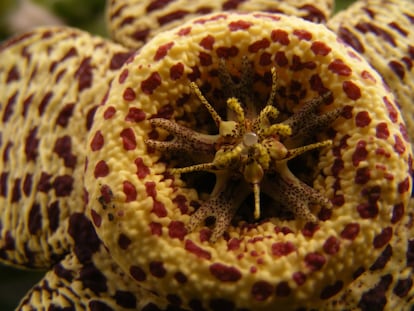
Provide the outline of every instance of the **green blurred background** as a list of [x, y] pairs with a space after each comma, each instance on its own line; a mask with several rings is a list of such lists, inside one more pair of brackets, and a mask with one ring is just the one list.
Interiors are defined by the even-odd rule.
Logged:
[[[104, 12], [105, 0], [31, 0], [35, 3], [50, 12], [52, 16], [57, 16], [61, 22], [69, 25], [84, 29], [95, 34], [106, 36], [106, 30], [104, 20]], [[14, 310], [20, 300], [31, 287], [44, 275], [44, 271], [39, 271], [21, 270], [5, 266], [0, 264], [0, 311], [9, 311]], [[20, 2], [19, 0], [0, 0], [0, 40], [5, 39], [14, 33], [10, 26], [10, 17], [18, 6]], [[355, 0], [336, 0], [336, 11], [341, 10], [347, 7], [351, 3]]]

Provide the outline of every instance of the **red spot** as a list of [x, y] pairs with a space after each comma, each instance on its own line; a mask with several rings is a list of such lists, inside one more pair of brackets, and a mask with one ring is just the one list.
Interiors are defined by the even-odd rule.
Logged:
[[328, 238], [323, 245], [324, 252], [330, 255], [334, 255], [339, 251], [340, 247], [340, 243], [338, 239], [336, 237], [332, 236]]
[[93, 222], [95, 226], [95, 227], [99, 228], [101, 225], [102, 221], [102, 217], [93, 209], [91, 209], [91, 215]]
[[354, 166], [357, 167], [361, 161], [367, 160], [366, 159], [368, 155], [368, 152], [366, 148], [367, 143], [365, 142], [367, 141], [360, 140], [357, 144], [356, 148], [352, 156], [352, 161]]
[[237, 47], [233, 46], [229, 47], [221, 47], [217, 48], [216, 52], [219, 58], [223, 58], [226, 59], [237, 56], [239, 52], [239, 50]]
[[271, 38], [273, 42], [276, 42], [282, 45], [288, 45], [290, 42], [288, 34], [286, 31], [277, 29], [278, 30], [272, 30], [271, 34]]
[[373, 202], [374, 203], [362, 203], [357, 206], [357, 210], [361, 218], [366, 219], [372, 219], [376, 217], [378, 215], [379, 211], [377, 203]]
[[103, 146], [104, 144], [104, 140], [103, 135], [102, 135], [100, 130], [98, 130], [95, 134], [92, 140], [90, 145], [92, 150], [92, 151], [96, 151], [100, 150]]
[[391, 239], [393, 234], [393, 229], [390, 227], [385, 227], [379, 234], [374, 237], [373, 244], [374, 248], [381, 248], [387, 244]]
[[356, 126], [361, 128], [366, 126], [370, 124], [371, 120], [369, 113], [366, 111], [360, 111], [362, 112], [358, 112], [356, 116], [355, 115]]
[[178, 195], [171, 201], [176, 204], [182, 214], [187, 214], [188, 210], [187, 202], [187, 198], [183, 195]]
[[134, 132], [131, 128], [128, 128], [121, 131], [120, 136], [121, 137], [123, 142], [123, 146], [125, 150], [133, 150], [136, 148], [137, 144], [136, 145], [136, 140]]
[[243, 20], [239, 20], [230, 23], [229, 26], [230, 31], [245, 30], [250, 28], [253, 24], [250, 22], [248, 22]]
[[406, 148], [404, 143], [402, 139], [398, 135], [394, 135], [395, 139], [394, 149], [397, 153], [401, 155], [405, 152]]
[[270, 42], [268, 39], [264, 38], [264, 39], [256, 41], [249, 45], [248, 50], [249, 52], [253, 53], [257, 53], [259, 50], [268, 48], [270, 46]]
[[240, 247], [242, 241], [241, 239], [233, 238], [232, 239], [231, 238], [227, 244], [227, 249], [230, 250], [238, 250]]
[[265, 281], [259, 281], [254, 283], [251, 290], [251, 294], [253, 298], [257, 301], [264, 301], [273, 295], [274, 289], [274, 287], [269, 283]]
[[191, 27], [188, 27], [180, 29], [177, 33], [179, 36], [184, 36], [188, 35], [191, 31], [192, 28]]
[[371, 73], [365, 70], [364, 69], [361, 73], [361, 77], [366, 80], [369, 80], [375, 83], [376, 81], [376, 80], [372, 75]]
[[394, 105], [387, 97], [383, 97], [383, 100], [388, 110], [389, 114], [389, 116], [392, 122], [394, 122], [394, 123], [398, 121], [398, 112]]
[[199, 54], [199, 58], [201, 66], [208, 66], [212, 64], [212, 58], [210, 54], [204, 52], [200, 52]]
[[310, 253], [305, 256], [305, 262], [307, 266], [311, 271], [315, 271], [320, 270], [323, 266], [325, 264], [326, 260], [324, 256], [320, 254], [315, 252], [316, 253]]
[[136, 99], [136, 95], [135, 91], [131, 88], [129, 87], [125, 89], [123, 95], [124, 100], [129, 101], [134, 101]]
[[146, 116], [145, 112], [142, 110], [138, 108], [132, 107], [131, 109], [130, 107], [127, 116], [126, 114], [125, 121], [134, 122], [140, 122], [144, 120], [145, 120]]
[[234, 267], [225, 265], [220, 263], [215, 263], [211, 265], [209, 269], [211, 274], [219, 280], [223, 282], [236, 282], [241, 279], [242, 276], [240, 271]]
[[128, 181], [124, 181], [123, 184], [123, 191], [126, 197], [125, 200], [125, 202], [131, 202], [136, 200], [137, 196], [137, 191], [135, 187], [132, 183]]
[[408, 191], [410, 187], [410, 181], [408, 176], [405, 180], [398, 184], [398, 191], [401, 195], [402, 194]]
[[337, 282], [332, 285], [327, 285], [322, 291], [320, 295], [320, 298], [324, 300], [328, 299], [334, 296], [339, 293], [342, 289], [344, 284], [343, 285], [343, 281], [338, 280]]
[[292, 242], [288, 241], [289, 242], [277, 242], [272, 244], [272, 253], [273, 255], [278, 257], [285, 256], [295, 251], [296, 249], [296, 248]]
[[95, 167], [94, 174], [95, 178], [98, 178], [107, 176], [109, 173], [109, 168], [105, 161], [103, 160], [102, 160], [98, 162]]
[[167, 209], [166, 211], [165, 205], [161, 202], [157, 200], [154, 199], [153, 202], [153, 207], [151, 211], [153, 213], [160, 218], [166, 217], [168, 214]]
[[138, 157], [134, 162], [137, 168], [137, 175], [139, 179], [143, 179], [150, 173], [150, 169], [145, 165], [142, 158]]
[[301, 40], [303, 40], [308, 41], [312, 39], [312, 34], [309, 32], [305, 30], [301, 29], [295, 29], [293, 32], [293, 34]]
[[368, 167], [363, 167], [357, 169], [355, 177], [355, 183], [358, 184], [366, 184], [370, 179], [370, 168]]
[[208, 35], [202, 39], [199, 44], [204, 48], [207, 50], [212, 50], [215, 42], [215, 38], [211, 35]]
[[141, 89], [145, 94], [150, 95], [152, 94], [157, 87], [161, 85], [161, 77], [158, 72], [153, 72], [147, 79], [141, 82]]
[[176, 238], [183, 241], [187, 233], [187, 230], [184, 223], [180, 221], [171, 221], [168, 227], [168, 234], [170, 238]]
[[91, 65], [91, 57], [86, 57], [88, 58], [83, 59], [79, 67], [75, 73], [75, 77], [78, 79], [78, 91], [80, 92], [87, 88], [90, 88], [92, 84], [93, 76], [93, 68]]
[[400, 221], [404, 215], [405, 211], [404, 210], [404, 204], [402, 203], [395, 205], [393, 208], [391, 222], [392, 223], [394, 224]]
[[192, 241], [190, 240], [186, 240], [185, 243], [185, 249], [189, 252], [197, 256], [197, 257], [209, 260], [211, 259], [211, 253], [201, 248]]
[[288, 283], [289, 282], [283, 281], [276, 286], [276, 291], [275, 289], [276, 296], [282, 297], [286, 297], [290, 295], [291, 291], [291, 289]]
[[174, 42], [170, 42], [160, 46], [157, 50], [154, 56], [154, 61], [158, 61], [164, 58], [167, 54], [170, 49], [174, 46]]
[[178, 63], [174, 65], [170, 68], [170, 78], [173, 80], [177, 80], [182, 77], [182, 76], [184, 72], [184, 65], [182, 63]]
[[155, 182], [146, 182], [145, 185], [147, 195], [155, 199], [157, 194], [156, 190], [156, 186]]
[[283, 67], [289, 64], [287, 63], [289, 62], [284, 52], [282, 51], [278, 51], [275, 55], [275, 61], [279, 67]]
[[380, 122], [376, 127], [376, 137], [382, 139], [386, 139], [388, 138], [390, 134], [387, 123], [383, 122]]
[[296, 284], [299, 286], [303, 285], [306, 281], [306, 275], [302, 272], [296, 272], [294, 273], [293, 273], [292, 277]]
[[117, 52], [119, 53], [115, 53], [111, 59], [109, 69], [112, 70], [117, 70], [121, 68], [122, 66], [131, 55], [133, 53], [129, 52], [125, 52], [127, 53], [121, 52]]
[[164, 266], [163, 262], [159, 261], [152, 261], [154, 262], [150, 262], [149, 267], [150, 273], [155, 277], [159, 278], [163, 278], [166, 274], [167, 272]]
[[328, 65], [328, 69], [334, 73], [335, 73], [341, 76], [350, 76], [352, 73], [352, 69], [348, 66], [340, 59], [335, 59]]
[[124, 83], [127, 78], [129, 74], [129, 71], [126, 67], [121, 73], [118, 79], [119, 83], [122, 84]]
[[351, 81], [344, 81], [343, 84], [343, 89], [346, 94], [347, 94], [348, 98], [352, 100], [356, 100], [360, 98], [361, 96], [361, 92], [359, 87]]
[[104, 112], [103, 116], [105, 120], [111, 119], [115, 114], [116, 113], [116, 109], [112, 106], [111, 106], [107, 108]]
[[316, 41], [312, 43], [311, 48], [312, 52], [316, 55], [318, 55], [325, 56], [329, 54], [331, 50], [332, 49], [323, 42], [317, 41]]
[[162, 234], [162, 225], [160, 223], [152, 222], [149, 224], [150, 230], [152, 235], [159, 236], [163, 235]]
[[144, 270], [137, 266], [131, 266], [129, 270], [130, 275], [136, 280], [139, 282], [143, 282], [147, 279], [146, 274]]
[[320, 228], [318, 224], [309, 222], [305, 224], [305, 225], [301, 231], [304, 236], [309, 238], [312, 237], [313, 237], [314, 233]]

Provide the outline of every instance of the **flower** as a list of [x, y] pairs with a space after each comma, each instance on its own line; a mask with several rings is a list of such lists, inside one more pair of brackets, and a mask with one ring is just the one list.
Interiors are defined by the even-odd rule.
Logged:
[[408, 309], [413, 303], [413, 229], [410, 209], [412, 152], [409, 135], [413, 125], [410, 116], [412, 80], [414, 6], [410, 1], [361, 1], [324, 24], [332, 5], [328, 2], [316, 5], [253, 1], [214, 1], [210, 4], [192, 1], [110, 2], [109, 18], [112, 37], [124, 46], [69, 28], [42, 28], [13, 39], [0, 46], [0, 90], [2, 107], [0, 259], [5, 262], [28, 267], [50, 267], [50, 271], [23, 299], [18, 309], [61, 308], [100, 310], [165, 310], [169, 309], [200, 310], [334, 310], [357, 309], [365, 310]]

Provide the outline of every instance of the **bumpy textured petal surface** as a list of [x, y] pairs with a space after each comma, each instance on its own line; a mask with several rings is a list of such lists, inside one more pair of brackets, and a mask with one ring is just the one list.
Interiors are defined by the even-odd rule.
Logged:
[[413, 136], [414, 130], [414, 97], [413, 93], [414, 85], [414, 1], [396, 0], [386, 1], [380, 0], [356, 1], [348, 10], [342, 12], [329, 21], [328, 26], [338, 33], [339, 37], [349, 44], [366, 58], [381, 75], [397, 97], [406, 122], [409, 135]]
[[[276, 310], [318, 309], [322, 310], [369, 309], [369, 303], [379, 301], [388, 307], [405, 308], [412, 304], [412, 296], [407, 296], [412, 284], [409, 274], [412, 263], [413, 243], [408, 241], [407, 226], [411, 226], [408, 204], [411, 190], [411, 150], [403, 121], [392, 93], [383, 83], [380, 76], [363, 58], [323, 26], [297, 18], [265, 13], [245, 14], [218, 13], [201, 17], [156, 36], [137, 52], [122, 69], [112, 85], [105, 103], [98, 108], [88, 142], [88, 165], [85, 183], [89, 200], [89, 213], [98, 233], [116, 262], [141, 286], [182, 306], [198, 310], [231, 310], [235, 309]], [[315, 224], [280, 218], [266, 218], [257, 223], [237, 222], [215, 243], [209, 242], [210, 229], [206, 226], [189, 233], [186, 226], [195, 208], [199, 205], [198, 188], [187, 187], [181, 178], [170, 175], [160, 154], [146, 148], [144, 139], [162, 134], [152, 128], [148, 119], [158, 117], [171, 119], [193, 128], [208, 126], [209, 118], [189, 87], [190, 81], [195, 81], [211, 104], [218, 110], [223, 107], [225, 88], [216, 76], [222, 59], [231, 74], [237, 76], [246, 57], [253, 65], [254, 77], [253, 87], [258, 95], [257, 105], [264, 105], [270, 92], [270, 70], [274, 66], [278, 74], [279, 92], [275, 106], [289, 116], [302, 107], [305, 101], [330, 90], [333, 99], [319, 108], [321, 113], [341, 108], [342, 114], [327, 131], [309, 134], [332, 139], [332, 146], [321, 150], [312, 168], [310, 184], [333, 202], [333, 209], [315, 209], [319, 222]], [[359, 276], [389, 266], [391, 272], [364, 286], [362, 291], [358, 289]]]
[[329, 17], [333, 7], [333, 0], [316, 1], [302, 0], [297, 1], [267, 0], [216, 0], [204, 1], [180, 0], [111, 0], [108, 9], [107, 16], [110, 34], [114, 40], [134, 49], [141, 47], [145, 42], [156, 34], [179, 25], [189, 19], [209, 13], [224, 11], [235, 11], [242, 12], [257, 11], [278, 12], [293, 16], [298, 16], [316, 22], [325, 22]]
[[72, 250], [73, 239], [68, 232], [70, 228], [69, 220], [72, 213], [84, 211], [83, 184], [82, 178], [85, 162], [85, 136], [91, 124], [94, 111], [104, 96], [107, 88], [116, 71], [129, 54], [121, 47], [77, 30], [66, 28], [44, 28], [23, 35], [10, 40], [0, 47], [0, 101], [1, 105], [0, 188], [0, 259], [9, 263], [31, 267], [47, 267]]

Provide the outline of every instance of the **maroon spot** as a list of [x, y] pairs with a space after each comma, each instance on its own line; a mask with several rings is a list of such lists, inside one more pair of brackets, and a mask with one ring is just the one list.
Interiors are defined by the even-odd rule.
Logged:
[[150, 95], [152, 94], [157, 87], [161, 85], [161, 77], [158, 72], [153, 72], [147, 79], [141, 82], [141, 89], [145, 94]]
[[[217, 299], [212, 299], [209, 303], [209, 310], [220, 311], [234, 311], [235, 309], [235, 305], [233, 301], [224, 299], [222, 298], [215, 298]], [[200, 310], [204, 311], [205, 309], [197, 309], [194, 310]]]
[[404, 67], [400, 62], [394, 61], [390, 61], [388, 64], [388, 65], [391, 69], [401, 80], [403, 79], [405, 75], [405, 71]]
[[204, 48], [207, 50], [212, 50], [215, 42], [215, 38], [211, 35], [208, 35], [202, 39], [199, 44]]
[[301, 231], [304, 236], [307, 237], [312, 237], [317, 230], [319, 230], [320, 226], [316, 223], [307, 222], [304, 227], [303, 227]]
[[66, 135], [57, 139], [53, 150], [61, 159], [63, 159], [65, 167], [74, 169], [77, 161], [76, 156], [72, 154], [72, 144], [71, 137]]
[[350, 240], [354, 240], [358, 235], [360, 231], [360, 225], [357, 223], [351, 223], [347, 224], [340, 234], [342, 238]]
[[277, 242], [272, 244], [272, 254], [279, 257], [281, 256], [285, 256], [291, 253], [296, 250], [296, 248], [292, 242], [288, 241], [289, 242]]
[[91, 209], [91, 214], [92, 220], [95, 226], [95, 227], [99, 228], [101, 226], [102, 222], [102, 217], [93, 209]]
[[150, 29], [149, 28], [145, 28], [147, 29], [138, 30], [134, 32], [131, 36], [131, 37], [137, 41], [144, 42], [145, 42], [147, 38], [150, 33]]
[[199, 55], [200, 64], [203, 66], [208, 66], [212, 64], [212, 58], [210, 54], [204, 52], [200, 52]]
[[228, 241], [227, 246], [228, 250], [238, 250], [240, 247], [242, 240], [240, 240], [242, 239], [232, 238]]
[[388, 274], [381, 277], [380, 281], [372, 288], [361, 294], [361, 298], [358, 304], [358, 306], [362, 311], [383, 310], [387, 302], [386, 293], [388, 289], [392, 282], [392, 275]]
[[119, 76], [118, 80], [120, 84], [124, 83], [127, 78], [129, 74], [129, 70], [126, 68], [124, 69], [123, 70]]
[[150, 169], [144, 163], [142, 158], [138, 157], [134, 162], [137, 168], [137, 175], [139, 179], [143, 179], [150, 173]]
[[93, 122], [94, 116], [98, 107], [97, 105], [95, 106], [94, 106], [87, 112], [85, 125], [87, 130], [89, 131], [91, 129]]
[[181, 272], [178, 272], [174, 274], [174, 278], [179, 284], [183, 284], [187, 283], [188, 279], [186, 275], [185, 274]]
[[375, 83], [376, 81], [377, 80], [373, 77], [371, 73], [365, 70], [364, 69], [361, 73], [361, 77], [364, 79], [369, 80]]
[[185, 243], [185, 249], [189, 252], [195, 255], [199, 258], [210, 260], [211, 258], [211, 253], [203, 249], [196, 244], [191, 240], [186, 240]]
[[376, 259], [374, 263], [370, 268], [371, 271], [380, 270], [381, 270], [384, 268], [391, 258], [393, 251], [391, 246], [389, 245], [387, 245], [383, 251], [377, 259]]
[[168, 227], [168, 233], [170, 238], [176, 238], [180, 240], [183, 240], [187, 233], [187, 230], [184, 223], [180, 221], [171, 221]]
[[126, 128], [121, 131], [120, 136], [121, 137], [123, 142], [123, 146], [125, 150], [133, 150], [135, 149], [137, 145], [135, 136], [134, 131], [130, 128]]
[[137, 300], [135, 294], [125, 291], [117, 290], [114, 296], [116, 304], [124, 308], [131, 309], [136, 309]]
[[402, 203], [398, 204], [396, 204], [393, 208], [391, 222], [392, 223], [394, 224], [400, 221], [404, 215], [405, 211], [404, 204]]
[[311, 70], [316, 68], [317, 64], [313, 61], [302, 62], [300, 57], [297, 55], [293, 55], [292, 60], [292, 65], [291, 63], [290, 69], [293, 71], [300, 71], [305, 69], [309, 69]]
[[387, 97], [383, 97], [383, 100], [388, 110], [391, 121], [395, 123], [396, 122], [398, 121], [398, 112], [394, 105], [393, 105]]
[[335, 254], [339, 251], [340, 247], [340, 242], [336, 237], [332, 236], [328, 238], [323, 245], [324, 252], [330, 255], [334, 255]]
[[129, 87], [125, 89], [123, 95], [123, 99], [127, 101], [134, 101], [136, 98], [136, 94], [134, 90], [131, 88]]
[[56, 195], [56, 196], [61, 197], [69, 196], [73, 189], [73, 184], [74, 180], [72, 176], [68, 175], [64, 175], [60, 176], [57, 176], [53, 182], [52, 185], [55, 191]]
[[46, 93], [42, 99], [39, 105], [38, 110], [40, 116], [43, 115], [44, 112], [46, 108], [53, 96], [53, 92], [51, 91], [47, 93]]
[[145, 183], [146, 191], [147, 195], [153, 198], [154, 200], [156, 197], [156, 186], [155, 182], [147, 182]]
[[102, 197], [103, 203], [107, 203], [106, 204], [110, 203], [113, 196], [112, 190], [111, 190], [109, 186], [105, 185], [102, 185], [100, 189], [100, 190]]
[[356, 29], [362, 33], [366, 34], [366, 33], [370, 32], [381, 38], [395, 47], [396, 43], [394, 38], [392, 34], [376, 25], [368, 22], [359, 22], [355, 27]]
[[118, 244], [120, 248], [124, 250], [128, 249], [128, 248], [132, 241], [128, 238], [125, 234], [121, 233], [118, 238]]
[[133, 53], [129, 52], [118, 52], [113, 55], [110, 61], [110, 64], [109, 69], [112, 70], [117, 70], [121, 68], [122, 66], [131, 55]]
[[228, 10], [232, 10], [237, 9], [238, 5], [246, 1], [247, 0], [229, 0], [225, 2], [224, 2], [222, 6], [222, 8], [224, 11]]
[[269, 283], [265, 281], [259, 281], [254, 283], [251, 290], [251, 294], [256, 301], [263, 301], [267, 299], [272, 295], [274, 291], [274, 287]]
[[379, 211], [378, 206], [376, 202], [370, 202], [368, 203], [362, 203], [357, 206], [357, 210], [360, 216], [365, 219], [374, 218], [378, 215]]
[[340, 172], [340, 171], [344, 169], [344, 161], [340, 158], [336, 158], [338, 159], [335, 159], [331, 169], [332, 173], [334, 176], [338, 176]]
[[314, 252], [315, 253], [310, 253], [305, 256], [305, 262], [307, 266], [311, 271], [315, 271], [320, 270], [325, 263], [326, 261], [325, 257], [321, 254]]
[[358, 142], [356, 148], [352, 156], [352, 161], [354, 166], [357, 167], [361, 161], [367, 160], [366, 159], [368, 155], [368, 152], [366, 148], [367, 143], [366, 142], [366, 141], [361, 140], [359, 141]]
[[323, 42], [319, 41], [316, 41], [312, 43], [311, 48], [312, 52], [316, 55], [318, 55], [325, 56], [329, 54], [331, 50], [332, 49]]
[[160, 218], [166, 217], [168, 214], [167, 209], [166, 209], [164, 204], [163, 203], [159, 201], [154, 199], [153, 202], [153, 207], [151, 211], [153, 213], [159, 217]]
[[137, 266], [131, 266], [129, 270], [130, 275], [136, 280], [139, 282], [143, 282], [147, 279], [146, 274], [144, 270]]
[[2, 119], [4, 123], [8, 121], [11, 116], [13, 115], [15, 103], [16, 103], [17, 96], [19, 92], [17, 91], [15, 91], [13, 95], [9, 98], [6, 106], [4, 110], [3, 118]]
[[402, 194], [403, 194], [403, 193], [408, 191], [410, 186], [410, 182], [409, 177], [406, 177], [402, 182], [398, 184], [398, 192]]
[[91, 57], [86, 57], [88, 58], [83, 59], [79, 67], [75, 73], [75, 77], [78, 79], [78, 91], [80, 92], [87, 88], [90, 88], [92, 84], [93, 76], [93, 68], [91, 65]]
[[266, 52], [262, 53], [260, 57], [259, 64], [262, 66], [267, 66], [271, 64], [271, 59], [272, 55], [269, 53]]
[[240, 271], [234, 267], [225, 265], [220, 263], [213, 263], [210, 267], [209, 269], [211, 274], [219, 280], [223, 282], [236, 282], [241, 279], [242, 276]]
[[52, 175], [42, 172], [40, 178], [38, 182], [37, 189], [38, 191], [43, 192], [45, 193], [49, 191], [52, 187], [50, 179], [51, 179]]
[[270, 41], [267, 39], [265, 38], [254, 42], [248, 46], [248, 51], [252, 53], [257, 53], [259, 50], [268, 48], [270, 45]]
[[341, 76], [350, 76], [352, 73], [352, 69], [348, 66], [340, 59], [335, 59], [328, 65], [328, 69], [334, 73], [335, 73]]
[[115, 114], [116, 113], [116, 109], [112, 106], [109, 107], [104, 111], [103, 116], [105, 120], [111, 119]]
[[394, 294], [401, 298], [406, 297], [408, 294], [413, 285], [413, 281], [411, 277], [410, 277], [406, 279], [399, 279], [393, 290]]
[[343, 281], [338, 280], [337, 282], [332, 285], [327, 285], [322, 291], [320, 295], [320, 298], [324, 300], [328, 299], [334, 296], [339, 293], [342, 289], [344, 284], [343, 285]]
[[393, 229], [390, 227], [385, 227], [379, 234], [374, 237], [373, 244], [375, 248], [381, 248], [387, 244], [391, 239], [393, 234]]
[[157, 278], [162, 278], [165, 276], [167, 272], [164, 266], [163, 262], [159, 261], [154, 261], [149, 263], [149, 270], [152, 275]]
[[159, 10], [165, 7], [174, 0], [153, 0], [146, 8], [146, 12], [149, 13], [156, 10]]
[[176, 33], [180, 36], [185, 36], [189, 34], [191, 32], [192, 28], [190, 27], [186, 27], [181, 29]]
[[17, 65], [13, 65], [13, 66], [9, 71], [7, 75], [6, 82], [6, 83], [10, 83], [10, 82], [19, 80], [20, 79], [20, 75], [18, 70], [16, 66]]
[[31, 174], [26, 174], [23, 184], [23, 193], [28, 197], [30, 195], [32, 188], [32, 179], [33, 175]]
[[405, 152], [406, 148], [404, 143], [400, 136], [395, 135], [395, 140], [394, 149], [397, 153], [401, 155]]
[[183, 19], [189, 12], [185, 10], [178, 10], [167, 14], [163, 16], [158, 17], [157, 19], [160, 26], [170, 23], [177, 20]]
[[293, 273], [292, 277], [296, 284], [299, 286], [303, 285], [306, 281], [306, 275], [302, 272], [296, 272], [294, 273]]
[[173, 199], [173, 203], [175, 203], [179, 209], [182, 214], [187, 214], [188, 210], [187, 202], [187, 198], [183, 195], [178, 195]]
[[197, 67], [199, 66], [193, 66], [192, 68], [191, 66], [192, 72], [188, 73], [188, 78], [190, 81], [194, 81], [200, 78], [201, 77], [201, 73], [199, 68]]
[[271, 34], [271, 38], [273, 42], [276, 42], [282, 45], [288, 45], [290, 42], [288, 34], [286, 31], [277, 29], [278, 30], [272, 30]]
[[144, 120], [145, 120], [146, 116], [145, 112], [142, 110], [138, 108], [132, 107], [133, 108], [129, 108], [128, 114], [126, 115], [125, 120], [131, 122], [140, 122]]
[[28, 110], [32, 103], [34, 97], [34, 93], [30, 94], [23, 102], [23, 106], [22, 115], [25, 119], [26, 118]]
[[370, 124], [371, 120], [369, 113], [366, 111], [361, 111], [357, 113], [355, 117], [356, 125], [358, 127], [364, 127]]
[[124, 181], [123, 184], [123, 191], [126, 197], [125, 202], [128, 202], [135, 201], [137, 197], [137, 191], [135, 187], [132, 183], [128, 181]]
[[275, 289], [276, 296], [282, 297], [286, 297], [290, 295], [291, 291], [291, 289], [288, 283], [289, 282], [283, 281], [276, 286], [276, 291]]
[[15, 248], [15, 239], [13, 237], [11, 232], [9, 231], [7, 231], [5, 235], [4, 244], [3, 249], [8, 250], [14, 250]]
[[357, 169], [355, 177], [355, 183], [358, 184], [366, 184], [370, 179], [370, 168], [368, 167], [363, 167]]
[[42, 227], [42, 218], [41, 207], [40, 205], [35, 203], [36, 204], [33, 204], [30, 210], [29, 215], [28, 225], [29, 233], [33, 235], [37, 233]]
[[409, 35], [408, 34], [407, 30], [403, 29], [398, 23], [394, 22], [390, 22], [389, 24], [388, 22], [388, 26], [393, 29], [400, 33], [401, 35], [405, 36]]
[[173, 80], [177, 80], [182, 77], [182, 76], [184, 72], [184, 65], [182, 63], [178, 63], [174, 65], [170, 68], [170, 78]]
[[344, 81], [343, 84], [343, 89], [344, 91], [347, 95], [349, 99], [356, 100], [360, 98], [361, 96], [361, 92], [359, 87], [351, 81]]
[[253, 24], [250, 22], [248, 22], [243, 20], [239, 20], [237, 21], [231, 22], [229, 25], [229, 29], [230, 31], [245, 30], [250, 28]]
[[390, 134], [387, 123], [383, 122], [380, 122], [376, 127], [376, 137], [382, 139], [386, 139], [388, 138]]
[[90, 145], [92, 150], [92, 151], [96, 151], [100, 150], [103, 146], [104, 142], [104, 138], [99, 129], [95, 134], [92, 140]]
[[95, 178], [98, 178], [107, 176], [109, 173], [109, 168], [105, 161], [103, 160], [102, 160], [98, 162], [95, 167], [94, 174]]
[[149, 224], [150, 230], [152, 235], [159, 236], [163, 235], [162, 234], [162, 225], [158, 223], [154, 222], [152, 222]]
[[301, 40], [303, 40], [308, 41], [312, 39], [312, 34], [309, 32], [305, 30], [301, 29], [295, 29], [293, 32], [293, 34]]
[[229, 58], [237, 56], [239, 52], [239, 50], [237, 47], [233, 46], [229, 47], [221, 47], [217, 48], [216, 52], [219, 58], [229, 59]]
[[71, 104], [66, 104], [60, 111], [56, 120], [56, 124], [62, 126], [62, 127], [66, 127], [68, 125], [69, 121], [69, 120], [72, 116], [75, 105], [74, 103], [69, 103]]
[[282, 51], [278, 51], [275, 55], [275, 60], [276, 64], [280, 67], [283, 67], [289, 64], [287, 63], [289, 62], [284, 52]]
[[174, 46], [174, 42], [169, 42], [167, 43], [162, 45], [158, 47], [158, 48], [154, 56], [154, 61], [158, 61], [164, 58], [167, 54], [170, 49]]

